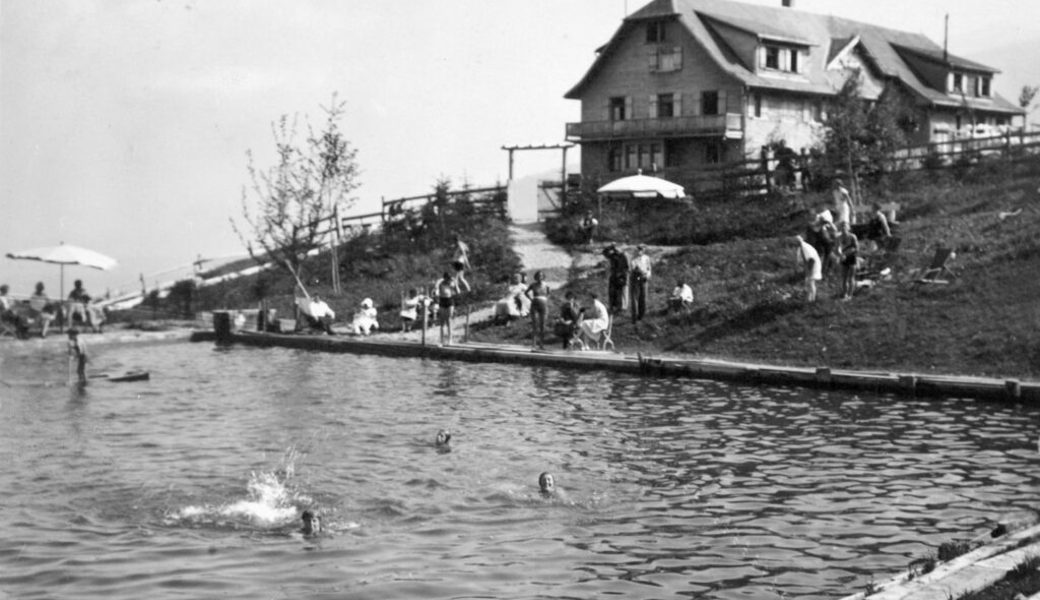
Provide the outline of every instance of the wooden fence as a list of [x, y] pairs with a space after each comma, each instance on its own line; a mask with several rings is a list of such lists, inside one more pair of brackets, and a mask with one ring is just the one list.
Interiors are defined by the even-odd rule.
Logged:
[[[698, 166], [694, 169], [667, 168], [654, 174], [682, 185], [695, 198], [766, 195], [784, 184], [794, 190], [804, 190], [808, 181], [807, 174], [832, 174], [844, 171], [846, 167], [827, 164], [824, 158], [805, 153], [789, 155], [790, 169], [783, 167], [780, 159], [773, 151], [763, 150], [759, 157], [715, 165]], [[881, 165], [883, 172], [901, 172], [923, 170], [941, 170], [999, 161], [1013, 163], [1040, 157], [1040, 132], [1017, 131], [995, 136], [958, 139], [900, 148]], [[591, 190], [608, 181], [585, 180], [582, 185]]]

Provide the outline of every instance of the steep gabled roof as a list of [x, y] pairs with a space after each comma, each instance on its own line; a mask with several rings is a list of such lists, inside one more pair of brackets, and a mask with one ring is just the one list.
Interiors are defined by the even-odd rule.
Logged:
[[905, 47], [895, 45], [895, 50], [901, 54], [907, 54], [936, 64], [943, 65], [968, 71], [978, 72], [992, 74], [999, 73], [999, 70], [973, 61], [952, 55], [938, 49], [929, 49]]
[[[943, 91], [930, 88], [915, 72], [901, 54], [909, 52], [928, 60], [942, 59], [942, 48], [922, 34], [910, 33], [837, 17], [814, 14], [786, 7], [753, 5], [726, 0], [654, 0], [625, 19], [610, 41], [602, 49], [588, 72], [564, 97], [579, 99], [585, 87], [600, 70], [620, 41], [636, 24], [652, 19], [675, 18], [721, 69], [748, 87], [827, 95], [835, 93], [843, 81], [841, 74], [826, 68], [836, 55], [853, 44], [880, 76], [898, 80], [925, 104], [958, 105], [964, 101], [951, 98]], [[810, 64], [806, 74], [786, 77], [764, 76], [755, 72], [754, 65], [747, 65], [733, 50], [733, 35], [751, 34], [761, 40], [771, 40], [817, 47], [810, 55]], [[999, 96], [976, 101], [987, 109], [1021, 113], [1019, 109]], [[949, 57], [948, 66], [993, 74], [995, 69], [962, 58]]]

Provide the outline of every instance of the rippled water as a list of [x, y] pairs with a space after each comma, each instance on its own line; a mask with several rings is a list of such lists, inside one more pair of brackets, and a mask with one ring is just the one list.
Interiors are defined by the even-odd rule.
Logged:
[[[18, 598], [499, 598], [570, 597], [835, 598], [862, 588], [873, 574], [896, 573], [946, 540], [975, 536], [1008, 510], [1032, 505], [1040, 488], [1036, 441], [1040, 409], [962, 401], [924, 401], [533, 368], [244, 348], [216, 349], [207, 343], [98, 348], [94, 366], [151, 369], [152, 382], [92, 385], [83, 393], [43, 382], [64, 379], [61, 355], [8, 357], [0, 374], [11, 384], [0, 388], [0, 590]], [[297, 534], [299, 511], [317, 509], [331, 531], [315, 539]], [[540, 471], [553, 471], [566, 497], [547, 501], [536, 493]], [[431, 440], [442, 426], [454, 432], [452, 451], [438, 453]]]

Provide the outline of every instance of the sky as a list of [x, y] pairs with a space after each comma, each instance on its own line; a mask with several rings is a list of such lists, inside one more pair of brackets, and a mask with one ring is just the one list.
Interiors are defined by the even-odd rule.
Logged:
[[[355, 149], [361, 171], [354, 212], [377, 211], [381, 200], [428, 193], [439, 178], [482, 187], [507, 180], [507, 145], [562, 143], [565, 123], [579, 120], [579, 102], [562, 98], [592, 64], [595, 49], [607, 41], [625, 17], [646, 3], [631, 0], [0, 0], [0, 253], [67, 242], [108, 254], [120, 263], [109, 273], [76, 267], [66, 269], [65, 292], [78, 277], [94, 295], [139, 288], [142, 275], [149, 285], [180, 273], [197, 257], [222, 258], [246, 252], [228, 220], [241, 217], [248, 150], [261, 168], [273, 162], [272, 124], [282, 115], [297, 115], [319, 127], [333, 94], [347, 103], [340, 127]], [[1040, 85], [1040, 3], [1035, 0], [795, 0], [796, 8], [922, 33], [942, 44], [944, 15], [949, 14], [950, 51], [1005, 71], [995, 81], [995, 90], [1014, 101], [1023, 84]], [[0, 278], [18, 294], [28, 294], [39, 279], [55, 297], [60, 287], [57, 266], [0, 258]], [[560, 169], [558, 151], [516, 153], [515, 176], [521, 177]], [[781, 0], [747, 0], [753, 4], [779, 5]]]

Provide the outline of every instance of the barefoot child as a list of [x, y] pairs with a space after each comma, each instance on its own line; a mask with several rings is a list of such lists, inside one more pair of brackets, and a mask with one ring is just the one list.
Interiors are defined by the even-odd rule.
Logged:
[[76, 364], [76, 370], [79, 384], [84, 385], [87, 383], [85, 372], [87, 357], [86, 347], [84, 343], [79, 337], [78, 329], [72, 328], [68, 332], [68, 349], [70, 378], [71, 380], [71, 370], [74, 360]]

